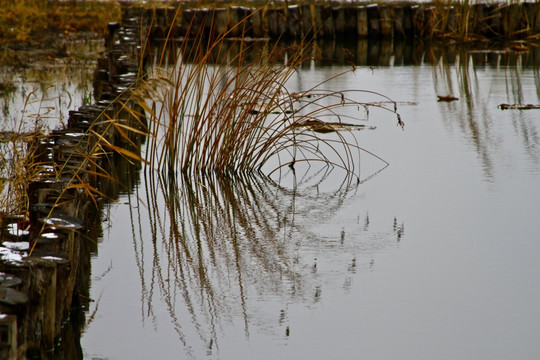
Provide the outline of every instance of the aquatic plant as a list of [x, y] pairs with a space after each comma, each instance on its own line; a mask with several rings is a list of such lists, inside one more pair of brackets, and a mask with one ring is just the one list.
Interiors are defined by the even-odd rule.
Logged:
[[[299, 67], [317, 57], [317, 47], [308, 40], [284, 47], [268, 42], [250, 42], [243, 34], [232, 42], [226, 38], [241, 22], [231, 29], [214, 37], [203, 37], [203, 25], [198, 32], [189, 31], [195, 27], [192, 21], [188, 30], [189, 36], [180, 43], [179, 47], [169, 39], [156, 57], [155, 66], [148, 71], [148, 75], [131, 94], [145, 112], [132, 115], [146, 117], [149, 124], [150, 141], [145, 160], [153, 167], [169, 173], [199, 174], [204, 173], [230, 174], [245, 171], [260, 171], [277, 158], [277, 162], [269, 168], [270, 173], [286, 166], [293, 167], [299, 163], [321, 163], [346, 170], [349, 176], [356, 173], [355, 152], [364, 151], [354, 138], [344, 134], [364, 126], [371, 106], [382, 108], [396, 115], [399, 126], [403, 126], [395, 102], [383, 95], [366, 90], [329, 91], [321, 89], [321, 85], [333, 79], [328, 79], [317, 86], [294, 92], [288, 89], [287, 82]], [[366, 94], [378, 95], [380, 102], [364, 102], [361, 97]], [[342, 110], [353, 107], [359, 117], [351, 118]], [[354, 72], [353, 68], [335, 77]]]

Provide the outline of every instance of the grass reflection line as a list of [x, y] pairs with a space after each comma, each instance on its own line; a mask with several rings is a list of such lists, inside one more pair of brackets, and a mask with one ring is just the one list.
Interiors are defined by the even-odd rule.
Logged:
[[[298, 239], [315, 239], [309, 228], [295, 222], [296, 202], [301, 200], [315, 216], [321, 216], [320, 204], [325, 202], [328, 213], [338, 210], [355, 187], [349, 183], [331, 194], [323, 194], [316, 191], [310, 195], [281, 187], [267, 177], [245, 174], [228, 178], [221, 176], [201, 176], [194, 181], [189, 177], [175, 177], [156, 172], [150, 172], [145, 175], [146, 196], [148, 215], [138, 209], [136, 213], [132, 212], [135, 222], [148, 223], [149, 243], [145, 238], [145, 229], [131, 227], [140, 242], [135, 248], [143, 292], [143, 313], [157, 323], [158, 319], [153, 307], [155, 301], [163, 301], [179, 339], [189, 353], [193, 352], [192, 328], [202, 343], [219, 348], [218, 334], [223, 331], [223, 323], [239, 315], [243, 320], [245, 337], [249, 337], [251, 324], [257, 321], [250, 306], [250, 298], [266, 294], [307, 299], [305, 295], [313, 293], [303, 265], [298, 262], [296, 250]], [[143, 259], [144, 247], [150, 245], [152, 264], [149, 274]]]

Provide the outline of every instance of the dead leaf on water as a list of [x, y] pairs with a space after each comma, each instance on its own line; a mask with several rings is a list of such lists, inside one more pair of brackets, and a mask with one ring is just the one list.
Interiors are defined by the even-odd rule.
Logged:
[[460, 100], [458, 98], [451, 95], [437, 95], [438, 99], [438, 101], [443, 102], [447, 102]]

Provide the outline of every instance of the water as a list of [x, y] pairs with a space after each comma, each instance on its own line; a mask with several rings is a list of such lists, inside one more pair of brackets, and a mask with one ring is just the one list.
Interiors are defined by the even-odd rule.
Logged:
[[[126, 195], [111, 206], [98, 256], [92, 260], [92, 302], [81, 341], [85, 358], [134, 359], [162, 358], [279, 359], [537, 359], [540, 354], [537, 338], [540, 331], [540, 242], [539, 206], [540, 198], [540, 110], [499, 110], [499, 103], [540, 104], [540, 78], [538, 66], [531, 66], [526, 55], [484, 54], [429, 58], [426, 51], [424, 60], [405, 65], [393, 57], [372, 68], [359, 66], [354, 73], [325, 85], [333, 89], [369, 89], [396, 99], [405, 127], [403, 132], [389, 112], [372, 110], [369, 123], [378, 129], [356, 133], [363, 147], [388, 161], [390, 166], [355, 188], [342, 188], [330, 178], [319, 187], [308, 186], [295, 188], [290, 181], [278, 185], [260, 178], [180, 186], [181, 194], [172, 184], [143, 176], [135, 195]], [[291, 88], [305, 88], [346, 69], [343, 65], [307, 66], [291, 79]], [[178, 228], [185, 243], [173, 241], [171, 220], [162, 197], [176, 197]], [[437, 96], [452, 94], [460, 99], [454, 102], [437, 102]], [[136, 202], [136, 194], [146, 205]]]

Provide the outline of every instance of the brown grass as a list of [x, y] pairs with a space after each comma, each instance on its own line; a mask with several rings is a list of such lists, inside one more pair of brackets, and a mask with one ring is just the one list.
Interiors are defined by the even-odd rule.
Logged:
[[[326, 137], [305, 124], [315, 121], [327, 121], [340, 122], [344, 119], [362, 124], [362, 118], [349, 119], [343, 113], [346, 108], [366, 109], [372, 106], [383, 107], [397, 116], [398, 123], [402, 125], [395, 103], [381, 94], [376, 94], [390, 106], [360, 101], [362, 94], [374, 94], [366, 90], [342, 91], [324, 91], [318, 86], [292, 94], [285, 84], [302, 64], [312, 60], [317, 52], [311, 41], [302, 41], [295, 45], [284, 47], [268, 42], [258, 47], [241, 37], [236, 40], [235, 46], [229, 46], [226, 38], [235, 28], [213, 38], [206, 38], [200, 33], [193, 33], [176, 48], [163, 48], [160, 58], [147, 79], [139, 84], [133, 95], [143, 109], [150, 125], [151, 140], [146, 160], [154, 167], [170, 173], [196, 174], [200, 173], [229, 174], [247, 171], [259, 171], [272, 160], [279, 160], [271, 172], [286, 166], [294, 167], [299, 162], [314, 163], [318, 162], [344, 169], [350, 174], [356, 173], [354, 153], [362, 150], [356, 140], [336, 131], [336, 137]], [[341, 75], [354, 71], [353, 68]]]
[[0, 0], [0, 42], [26, 42], [40, 39], [45, 31], [63, 32], [92, 31], [104, 35], [107, 28], [107, 22], [118, 21], [121, 15], [119, 5], [114, 2], [82, 1], [58, 1], [36, 0]]

